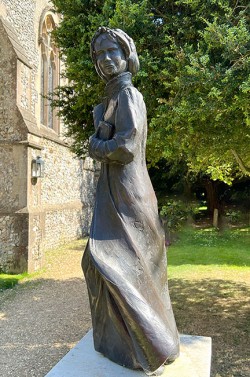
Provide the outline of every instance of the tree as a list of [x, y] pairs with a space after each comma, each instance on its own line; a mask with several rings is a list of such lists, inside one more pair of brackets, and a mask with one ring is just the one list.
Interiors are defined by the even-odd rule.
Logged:
[[66, 68], [65, 75], [69, 81], [70, 85], [57, 89], [58, 99], [53, 103], [61, 108], [60, 114], [68, 127], [68, 134], [74, 138], [74, 151], [81, 156], [86, 152], [88, 136], [93, 133], [92, 118], [92, 107], [101, 100], [97, 97], [102, 91], [103, 83], [98, 79], [89, 55], [89, 47], [92, 36], [100, 25], [121, 28], [135, 40], [141, 64], [141, 69], [134, 82], [144, 96], [148, 111], [149, 130], [147, 158], [152, 166], [165, 159], [174, 166], [184, 162], [188, 168], [189, 174], [206, 174], [214, 180], [220, 180], [230, 184], [235, 177], [247, 173], [250, 162], [250, 153], [249, 149], [250, 135], [249, 101], [250, 81], [250, 55], [249, 6], [246, 0], [231, 1], [221, 0], [178, 0], [173, 1], [153, 0], [134, 1], [130, 0], [53, 0], [56, 10], [63, 15], [62, 21], [55, 33], [55, 38], [65, 60]]

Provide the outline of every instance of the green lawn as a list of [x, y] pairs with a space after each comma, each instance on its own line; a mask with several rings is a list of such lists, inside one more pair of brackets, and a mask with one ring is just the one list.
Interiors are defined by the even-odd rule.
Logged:
[[7, 274], [0, 274], [0, 291], [5, 289], [12, 288], [21, 280], [28, 276], [28, 274], [26, 273], [22, 274], [13, 275]]
[[168, 268], [170, 295], [178, 328], [180, 333], [207, 336], [212, 337], [212, 377], [245, 377], [250, 376], [250, 365], [248, 356], [250, 327], [249, 309], [250, 305], [250, 294], [249, 290], [250, 278], [249, 256], [250, 252], [250, 234], [249, 229], [235, 229], [222, 233], [210, 228], [211, 229], [184, 229], [178, 236], [176, 241], [168, 248]]
[[244, 279], [244, 276], [249, 275], [250, 257], [250, 228], [233, 229], [221, 233], [212, 228], [202, 229], [193, 229], [189, 228], [183, 230], [179, 233], [176, 241], [168, 248], [168, 265], [169, 277], [196, 278], [226, 277], [234, 279], [240, 276]]

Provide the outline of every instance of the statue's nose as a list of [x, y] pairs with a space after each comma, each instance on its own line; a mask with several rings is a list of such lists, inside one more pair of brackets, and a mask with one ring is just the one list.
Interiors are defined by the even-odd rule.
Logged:
[[110, 60], [110, 57], [108, 52], [106, 52], [104, 56], [104, 59], [105, 61]]

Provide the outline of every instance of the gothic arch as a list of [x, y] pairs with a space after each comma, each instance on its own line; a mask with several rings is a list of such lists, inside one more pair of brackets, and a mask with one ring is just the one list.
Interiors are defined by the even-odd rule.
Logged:
[[49, 95], [52, 96], [53, 92], [59, 83], [59, 74], [60, 68], [59, 53], [58, 49], [54, 43], [52, 36], [52, 32], [56, 26], [55, 17], [54, 13], [48, 10], [45, 10], [42, 15], [40, 19], [39, 32], [39, 43], [41, 64], [40, 85], [40, 92], [41, 96], [40, 105], [40, 120], [43, 125], [55, 131], [58, 131], [59, 120], [56, 116], [56, 111], [52, 107], [49, 99], [45, 97]]

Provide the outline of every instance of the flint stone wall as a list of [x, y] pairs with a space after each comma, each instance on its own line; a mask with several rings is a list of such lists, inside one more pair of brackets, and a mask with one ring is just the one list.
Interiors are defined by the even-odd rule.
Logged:
[[[43, 266], [45, 250], [88, 234], [92, 213], [98, 170], [91, 159], [79, 160], [72, 154], [67, 143], [63, 137], [64, 129], [61, 123], [59, 133], [40, 124], [40, 63], [39, 28], [42, 17], [52, 8], [49, 0], [24, 0], [2, 0], [0, 6], [0, 144], [0, 271], [12, 272], [35, 271]], [[31, 162], [39, 155], [45, 162], [45, 176], [36, 180], [31, 180]]]
[[0, 215], [0, 248], [1, 252], [0, 263], [0, 272], [4, 271], [5, 272], [19, 273], [21, 271], [25, 271], [27, 266], [28, 250], [27, 246], [28, 240], [28, 218], [27, 214], [15, 215]]
[[93, 209], [95, 188], [96, 184], [95, 167], [92, 159], [80, 160], [75, 157], [69, 149], [62, 145], [54, 143], [49, 140], [44, 140], [43, 147], [41, 155], [45, 162], [45, 172], [44, 176], [41, 180], [41, 204], [45, 214], [45, 238], [44, 245], [45, 249], [50, 248], [77, 238], [80, 238], [88, 234]]

